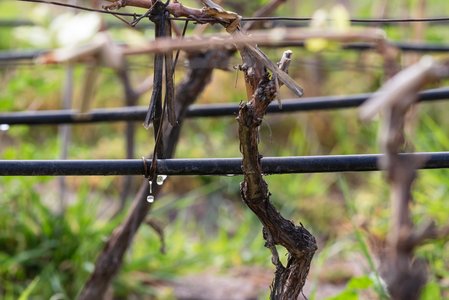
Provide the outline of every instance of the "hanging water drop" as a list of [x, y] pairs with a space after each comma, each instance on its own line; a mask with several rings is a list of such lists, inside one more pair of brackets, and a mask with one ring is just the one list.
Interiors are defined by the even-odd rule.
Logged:
[[152, 184], [153, 184], [152, 180], [147, 181], [149, 182], [149, 195], [147, 197], [147, 202], [149, 203], [153, 203], [155, 199], [155, 198], [152, 194]]
[[156, 181], [157, 185], [162, 185], [166, 179], [167, 177], [167, 175], [158, 175]]
[[0, 124], [0, 131], [8, 131], [10, 127], [8, 124]]

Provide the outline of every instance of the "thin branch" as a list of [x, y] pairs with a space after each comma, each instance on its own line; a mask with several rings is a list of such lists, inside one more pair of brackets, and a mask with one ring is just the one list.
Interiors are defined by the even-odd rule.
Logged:
[[356, 42], [368, 42], [376, 44], [385, 39], [385, 35], [384, 31], [378, 29], [364, 28], [353, 28], [343, 32], [328, 30], [324, 32], [320, 30], [312, 29], [295, 29], [278, 28], [270, 30], [251, 31], [249, 35], [245, 35], [231, 36], [223, 34], [205, 35], [200, 38], [196, 37], [190, 37], [182, 39], [167, 39], [161, 38], [147, 45], [133, 48], [127, 48], [123, 51], [125, 55], [131, 55], [147, 53], [168, 52], [179, 49], [186, 51], [195, 51], [207, 49], [241, 47], [247, 45], [272, 46], [281, 45], [290, 42], [295, 42], [304, 41], [308, 39], [319, 38], [343, 43]]
[[396, 105], [403, 107], [409, 107], [410, 103], [403, 100], [407, 99], [413, 102], [415, 101], [414, 97], [409, 97], [410, 95], [415, 94], [428, 82], [434, 81], [449, 74], [448, 68], [440, 63], [435, 61], [430, 57], [423, 57], [419, 62], [407, 68], [389, 81], [368, 101], [361, 107], [360, 112], [361, 118], [366, 120], [370, 119], [378, 112], [384, 109], [388, 109]]

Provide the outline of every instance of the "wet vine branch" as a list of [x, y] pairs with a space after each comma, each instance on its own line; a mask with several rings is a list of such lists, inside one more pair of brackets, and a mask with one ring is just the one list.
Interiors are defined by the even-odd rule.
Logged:
[[[312, 258], [317, 248], [315, 239], [311, 233], [301, 225], [297, 226], [291, 221], [284, 218], [270, 202], [270, 193], [267, 184], [263, 178], [263, 174], [260, 162], [261, 156], [258, 150], [258, 131], [268, 106], [276, 97], [278, 86], [276, 75], [270, 75], [263, 65], [245, 52], [241, 50], [243, 62], [242, 69], [245, 74], [245, 81], [248, 93], [252, 93], [250, 100], [240, 106], [238, 118], [240, 147], [243, 158], [242, 165], [244, 180], [241, 184], [241, 196], [245, 203], [256, 215], [263, 225], [263, 234], [266, 241], [266, 246], [272, 251], [272, 262], [276, 267], [275, 276], [272, 283], [271, 299], [296, 299], [301, 293], [309, 271]], [[287, 249], [289, 254], [287, 266], [283, 266], [277, 254], [276, 245], [281, 245]], [[280, 70], [287, 71], [291, 58], [291, 51], [285, 51], [279, 65]]]

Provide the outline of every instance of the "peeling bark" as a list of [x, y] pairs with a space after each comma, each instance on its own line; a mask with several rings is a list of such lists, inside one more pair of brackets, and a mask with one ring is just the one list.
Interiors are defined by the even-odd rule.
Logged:
[[[284, 218], [270, 202], [270, 195], [267, 184], [263, 178], [263, 174], [260, 162], [261, 156], [258, 150], [258, 131], [269, 103], [275, 99], [277, 91], [276, 77], [271, 78], [265, 69], [260, 64], [244, 51], [241, 51], [243, 62], [243, 69], [248, 93], [252, 93], [252, 97], [248, 102], [241, 105], [238, 117], [239, 129], [240, 149], [243, 156], [242, 168], [244, 173], [244, 180], [241, 184], [241, 196], [245, 203], [257, 216], [264, 227], [264, 237], [266, 241], [266, 247], [270, 248], [273, 256], [272, 260], [276, 270], [272, 285], [271, 299], [296, 299], [301, 293], [309, 271], [312, 258], [317, 248], [315, 239], [311, 233], [301, 225], [297, 226], [291, 221]], [[287, 266], [283, 266], [277, 254], [276, 245], [280, 245], [286, 248], [289, 253]], [[286, 70], [288, 63], [279, 67]], [[287, 52], [283, 54], [290, 56], [292, 52]]]

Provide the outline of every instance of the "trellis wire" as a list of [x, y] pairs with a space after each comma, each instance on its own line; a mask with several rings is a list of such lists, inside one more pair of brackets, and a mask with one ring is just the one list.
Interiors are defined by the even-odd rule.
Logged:
[[[351, 23], [361, 23], [365, 24], [370, 23], [378, 25], [386, 24], [399, 23], [408, 23], [425, 22], [429, 23], [440, 22], [449, 22], [449, 17], [431, 17], [427, 18], [375, 18], [371, 19], [353, 18], [349, 19]], [[97, 9], [65, 3], [60, 2], [56, 1], [40, 0], [18, 0], [22, 2], [42, 3], [60, 6], [82, 10], [106, 14], [124, 16], [136, 18], [143, 16], [141, 14], [131, 13], [125, 13], [121, 12]], [[250, 21], [284, 21], [307, 22], [311, 21], [313, 19], [310, 17], [242, 17], [241, 22]], [[187, 18], [183, 17], [179, 18], [173, 17], [169, 19], [175, 20], [188, 21], [199, 21], [194, 18]], [[217, 21], [212, 19], [211, 21]]]
[[[284, 27], [292, 28], [303, 27], [307, 27], [310, 21], [310, 18], [297, 18], [296, 20], [280, 19], [275, 19], [272, 17], [271, 19], [257, 20], [261, 22], [265, 22], [265, 28]], [[392, 19], [390, 20], [386, 19], [382, 22], [377, 22], [381, 20], [370, 19], [366, 20], [360, 19], [355, 19], [350, 22], [357, 25], [366, 26], [379, 26], [379, 23], [385, 27], [398, 26], [402, 26], [404, 22], [396, 22]], [[14, 20], [5, 19], [0, 21], [0, 27], [8, 28], [12, 28], [22, 26], [37, 26], [37, 24], [31, 20], [24, 19]], [[108, 20], [106, 24], [108, 28], [122, 28], [127, 26], [122, 22], [112, 21]], [[427, 25], [436, 26], [442, 26], [446, 25], [449, 21], [445, 19], [437, 19], [432, 21]], [[147, 29], [153, 27], [153, 23], [145, 24], [139, 23], [133, 28], [142, 29]], [[242, 22], [250, 21], [249, 17]]]
[[[142, 160], [135, 159], [127, 160], [0, 160], [0, 176], [47, 176], [51, 175], [66, 176], [89, 176], [138, 175], [144, 175], [144, 165]], [[261, 162], [264, 174], [320, 173], [335, 172], [349, 172], [378, 171], [378, 161], [384, 155], [378, 154], [358, 155], [299, 156], [291, 157], [268, 157], [262, 158]], [[241, 163], [241, 158], [205, 158], [201, 159], [162, 159], [157, 161], [157, 174], [172, 175], [225, 175], [230, 176], [242, 174]], [[426, 169], [449, 168], [449, 152], [430, 152], [428, 153], [411, 153], [400, 154], [404, 156], [413, 155], [423, 159], [428, 158], [421, 168]], [[146, 162], [149, 168], [152, 162], [148, 158]]]
[[[123, 108], [100, 109], [96, 109], [84, 114], [80, 114], [72, 110], [40, 111], [35, 111], [8, 113], [0, 114], [0, 124], [17, 125], [40, 125], [63, 124], [80, 124], [102, 122], [135, 121], [142, 122], [147, 112], [147, 107], [121, 107]], [[268, 113], [283, 113], [303, 111], [339, 109], [352, 108], [357, 107], [374, 95], [371, 93], [354, 95], [301, 98], [282, 101], [282, 109], [276, 103], [269, 104]], [[187, 110], [187, 117], [191, 118], [202, 117], [214, 117], [235, 116], [240, 108], [238, 103], [221, 104], [193, 105]], [[434, 89], [423, 91], [418, 94], [419, 100], [423, 102], [444, 100], [449, 99], [449, 87]]]
[[[4, 20], [0, 20], [0, 27], [7, 28], [11, 28], [25, 26], [39, 26], [39, 24], [32, 21], [33, 20], [20, 19], [16, 20], [10, 19], [2, 19]], [[122, 22], [110, 21], [106, 21], [106, 26], [109, 28], [122, 28], [124, 27]], [[134, 28], [141, 29], [145, 29], [152, 28], [154, 27], [152, 23], [148, 24], [137, 24]]]

